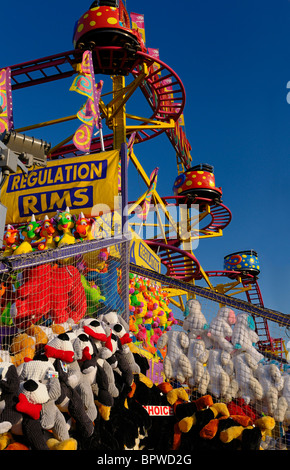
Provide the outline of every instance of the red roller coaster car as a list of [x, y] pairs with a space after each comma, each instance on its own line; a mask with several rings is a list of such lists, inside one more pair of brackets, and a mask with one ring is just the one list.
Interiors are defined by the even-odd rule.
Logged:
[[174, 195], [177, 196], [199, 197], [202, 198], [211, 199], [216, 202], [221, 202], [222, 192], [221, 188], [215, 186], [215, 179], [213, 170], [213, 166], [206, 164], [201, 164], [193, 167], [178, 176], [175, 181], [173, 188]]
[[147, 52], [141, 34], [136, 30], [131, 28], [129, 15], [121, 0], [98, 0], [93, 2], [88, 11], [86, 11], [76, 23], [73, 36], [73, 42], [75, 49], [92, 49], [96, 46], [109, 46], [124, 47], [135, 52], [139, 50]]

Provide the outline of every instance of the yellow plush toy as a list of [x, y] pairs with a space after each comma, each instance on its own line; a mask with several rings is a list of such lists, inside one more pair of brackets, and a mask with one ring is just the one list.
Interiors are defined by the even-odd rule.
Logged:
[[274, 429], [275, 425], [275, 420], [270, 416], [264, 416], [255, 420], [254, 424], [246, 427], [242, 426], [233, 426], [220, 432], [220, 440], [224, 443], [228, 443], [236, 439], [241, 441], [242, 448], [249, 450], [261, 450], [260, 444], [263, 439], [265, 439], [266, 434], [270, 432]]
[[13, 364], [17, 367], [24, 362], [25, 358], [33, 359], [35, 354], [36, 339], [26, 333], [22, 333], [15, 336], [12, 340], [10, 351], [10, 359]]

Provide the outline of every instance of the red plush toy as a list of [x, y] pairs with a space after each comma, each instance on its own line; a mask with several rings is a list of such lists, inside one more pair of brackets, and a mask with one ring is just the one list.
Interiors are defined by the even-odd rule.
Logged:
[[23, 284], [16, 290], [14, 324], [19, 327], [26, 327], [44, 318], [49, 318], [55, 323], [59, 324], [64, 322], [71, 318], [76, 323], [85, 315], [87, 306], [85, 292], [81, 280], [80, 272], [73, 266], [61, 266], [47, 264], [29, 268], [23, 270]]

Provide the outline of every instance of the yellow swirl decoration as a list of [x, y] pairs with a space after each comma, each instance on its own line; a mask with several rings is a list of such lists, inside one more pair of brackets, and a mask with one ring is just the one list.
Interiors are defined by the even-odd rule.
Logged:
[[92, 137], [93, 127], [85, 124], [84, 124], [79, 127], [74, 136], [73, 140], [74, 144], [79, 150], [84, 151], [89, 151]]

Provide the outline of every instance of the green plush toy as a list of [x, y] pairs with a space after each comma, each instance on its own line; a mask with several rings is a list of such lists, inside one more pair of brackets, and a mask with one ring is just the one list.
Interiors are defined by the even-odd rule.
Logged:
[[105, 297], [101, 295], [100, 289], [94, 282], [90, 282], [86, 279], [84, 275], [81, 275], [81, 281], [85, 291], [87, 303], [87, 314], [91, 316], [95, 315], [101, 303], [105, 302], [106, 298]]

